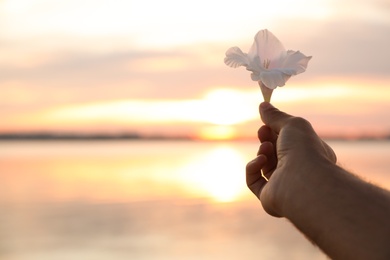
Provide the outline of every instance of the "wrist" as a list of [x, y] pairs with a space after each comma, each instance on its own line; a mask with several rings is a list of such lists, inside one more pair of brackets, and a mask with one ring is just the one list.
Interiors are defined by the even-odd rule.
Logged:
[[357, 259], [357, 255], [363, 259], [388, 259], [388, 235], [390, 231], [388, 224], [388, 217], [390, 213], [390, 196], [388, 192], [361, 180], [351, 173], [330, 162], [323, 161], [295, 175], [287, 188], [286, 196], [282, 202], [281, 213], [288, 219], [304, 234], [332, 258], [343, 259]]
[[[342, 169], [340, 168], [332, 162], [326, 159], [307, 160], [306, 165], [300, 165], [296, 170], [291, 166], [285, 165], [289, 168], [291, 168], [283, 178], [281, 187], [279, 188], [281, 192], [279, 208], [281, 215], [291, 220], [297, 217], [295, 215], [301, 216], [302, 211], [308, 211], [313, 210], [311, 206], [320, 203], [323, 198], [321, 194], [326, 194], [326, 190], [333, 187], [336, 183], [335, 179], [330, 175], [340, 174], [339, 173]], [[311, 163], [313, 161], [317, 162], [315, 164]], [[319, 192], [319, 190], [324, 190], [323, 192]]]

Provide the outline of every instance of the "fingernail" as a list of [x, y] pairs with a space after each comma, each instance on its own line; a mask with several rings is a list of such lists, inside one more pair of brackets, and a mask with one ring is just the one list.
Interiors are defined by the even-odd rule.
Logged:
[[268, 109], [274, 107], [270, 104], [272, 103], [266, 102], [262, 102], [260, 105], [261, 108], [264, 109]]
[[259, 163], [265, 163], [267, 161], [267, 157], [263, 154], [261, 154], [259, 155], [254, 159]]
[[266, 162], [267, 161], [267, 157], [265, 155], [261, 154], [259, 155], [254, 159], [249, 162], [248, 165], [256, 164], [260, 164], [258, 163], [262, 164]]

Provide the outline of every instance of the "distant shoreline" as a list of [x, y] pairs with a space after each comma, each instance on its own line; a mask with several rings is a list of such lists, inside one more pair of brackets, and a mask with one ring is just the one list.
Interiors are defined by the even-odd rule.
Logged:
[[[79, 133], [71, 134], [49, 133], [4, 133], [0, 135], [0, 141], [62, 141], [86, 141], [90, 140], [93, 141], [116, 140], [195, 140], [199, 140], [188, 136], [164, 136], [152, 135], [148, 136], [131, 133], [125, 134], [77, 134]], [[386, 136], [357, 136], [353, 137], [339, 136], [321, 136], [324, 140], [335, 141], [365, 141], [386, 140], [390, 140], [390, 135]], [[254, 138], [240, 138], [242, 139], [224, 140], [214, 140], [217, 141], [248, 141], [257, 140]], [[215, 141], [213, 140], [205, 140], [208, 141]]]
[[0, 141], [14, 141], [12, 140], [19, 141], [17, 140], [23, 141], [34, 140], [39, 141], [43, 141], [70, 140], [68, 141], [77, 140], [96, 140], [94, 141], [103, 140], [193, 140], [193, 138], [181, 136], [172, 137], [166, 136], [143, 136], [136, 134], [116, 134], [118, 135], [112, 134], [113, 135], [107, 134], [59, 134], [53, 133], [45, 134], [47, 133], [42, 134], [38, 133], [27, 133], [25, 134], [0, 134]]

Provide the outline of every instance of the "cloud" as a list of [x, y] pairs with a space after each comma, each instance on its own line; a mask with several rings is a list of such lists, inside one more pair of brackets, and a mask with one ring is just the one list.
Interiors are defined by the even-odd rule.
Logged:
[[276, 27], [277, 35], [288, 49], [299, 50], [308, 55], [312, 55], [313, 57], [309, 64], [305, 78], [312, 77], [329, 77], [333, 76], [342, 77], [369, 75], [377, 77], [388, 77], [390, 69], [390, 53], [387, 48], [390, 44], [390, 20], [387, 22], [380, 22], [371, 20], [335, 18], [308, 24], [308, 21], [298, 20], [285, 20], [280, 24], [289, 24], [289, 28], [288, 32], [283, 26]]
[[[34, 66], [2, 64], [0, 68], [0, 88], [18, 88], [11, 93], [18, 93], [22, 97], [26, 97], [23, 107], [37, 108], [52, 105], [123, 99], [151, 100], [156, 99], [184, 99], [200, 97], [213, 88], [239, 88], [247, 90], [258, 88], [245, 70], [228, 68], [223, 63], [224, 52], [230, 45], [216, 44], [211, 45], [199, 44], [174, 49], [160, 50], [134, 49], [130, 46], [127, 50], [118, 49], [102, 52], [73, 51], [51, 52], [41, 56]], [[313, 55], [306, 73], [291, 79], [289, 84], [298, 84], [308, 81], [313, 83], [333, 78], [354, 80], [363, 76], [375, 78], [373, 82], [381, 78], [389, 78], [390, 64], [390, 54], [387, 50], [390, 43], [390, 37], [386, 32], [390, 31], [390, 24], [369, 22], [334, 20], [330, 22], [313, 24], [301, 38], [297, 33], [303, 31], [297, 29], [284, 33], [278, 28], [278, 36], [288, 48], [299, 49], [307, 55]], [[0, 103], [15, 108], [20, 106], [20, 102], [14, 102], [6, 95], [1, 95]], [[300, 21], [295, 21], [295, 28], [299, 27]], [[253, 37], [248, 37], [251, 43]]]
[[386, 33], [390, 31], [390, 24], [382, 24], [351, 22], [342, 22], [334, 21], [323, 28], [321, 34], [310, 42], [311, 48], [318, 58], [317, 61], [313, 59], [314, 69], [324, 74], [351, 75], [363, 75], [388, 76], [390, 68], [390, 52], [387, 50], [390, 45], [390, 34]]
[[66, 52], [49, 54], [46, 61], [39, 60], [35, 66], [14, 65], [10, 66], [5, 64], [0, 67], [0, 83], [4, 88], [10, 82], [17, 82], [20, 89], [23, 84], [27, 91], [37, 91], [48, 95], [61, 89], [74, 91], [79, 96], [76, 100], [82, 101], [82, 97], [86, 100], [99, 99], [132, 98], [148, 99], [159, 98], [181, 98], [197, 96], [205, 90], [220, 83], [221, 76], [228, 71], [223, 64], [223, 52], [217, 54], [219, 64], [215, 65], [214, 61], [210, 62], [210, 56], [206, 56], [210, 50], [204, 49], [205, 54], [199, 54], [199, 51], [188, 50], [146, 51], [139, 50], [117, 51], [108, 53]]

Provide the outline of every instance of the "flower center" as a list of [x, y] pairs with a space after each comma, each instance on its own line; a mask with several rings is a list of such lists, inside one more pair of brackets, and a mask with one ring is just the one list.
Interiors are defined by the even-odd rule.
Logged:
[[265, 59], [263, 63], [263, 67], [266, 69], [268, 69], [268, 68], [270, 64], [270, 60], [269, 59]]

